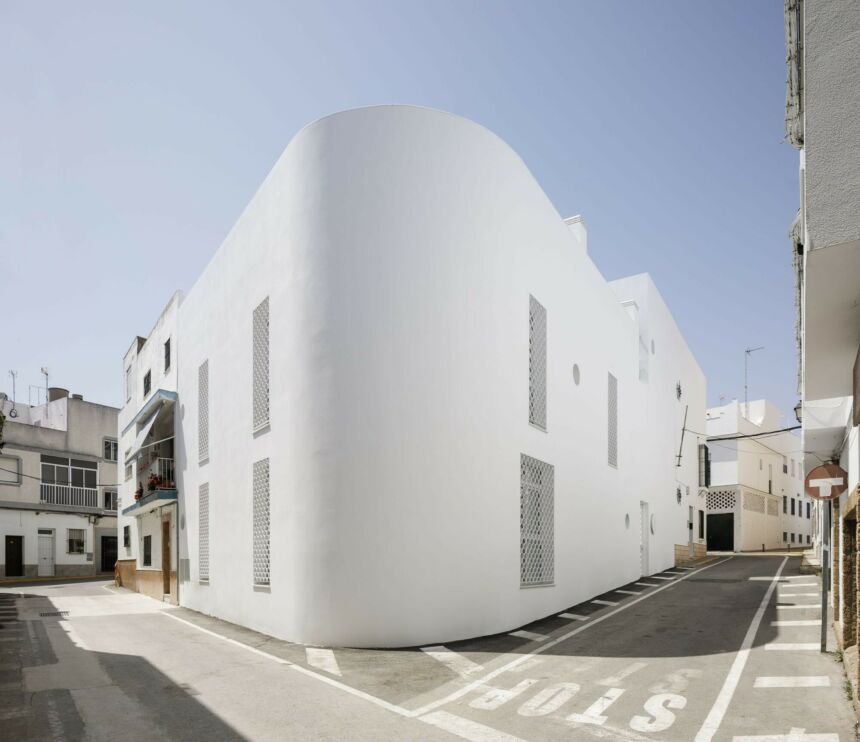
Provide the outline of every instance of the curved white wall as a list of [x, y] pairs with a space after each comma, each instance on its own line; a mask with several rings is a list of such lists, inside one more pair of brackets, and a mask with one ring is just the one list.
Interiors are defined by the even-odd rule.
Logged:
[[[444, 113], [399, 105], [353, 110], [320, 120], [296, 135], [180, 309], [179, 452], [184, 513], [181, 557], [191, 559], [191, 581], [181, 584], [181, 603], [289, 640], [332, 645], [395, 646], [448, 640], [508, 630], [639, 576], [639, 500], [649, 500], [658, 525], [651, 547], [653, 571], [669, 566], [684, 516], [674, 498], [674, 460], [650, 454], [647, 441], [675, 434], [677, 410], [648, 402], [648, 384], [639, 381], [638, 330], [518, 156], [494, 134], [469, 121]], [[519, 575], [520, 453], [555, 466], [555, 586], [521, 589]], [[251, 583], [251, 462], [271, 458], [272, 588], [254, 589]], [[548, 433], [528, 425], [528, 310], [530, 293], [546, 308], [548, 319]], [[251, 431], [251, 314], [264, 297], [270, 296], [271, 427], [255, 437]], [[211, 584], [197, 584], [197, 492], [200, 482], [210, 483]], [[197, 367], [208, 358], [210, 378], [210, 461], [197, 466]], [[607, 466], [607, 373], [619, 380], [619, 469]], [[704, 379], [691, 362], [701, 394], [704, 423]], [[580, 364], [582, 383], [573, 384], [572, 364]], [[649, 331], [660, 334], [660, 322], [652, 319]]]

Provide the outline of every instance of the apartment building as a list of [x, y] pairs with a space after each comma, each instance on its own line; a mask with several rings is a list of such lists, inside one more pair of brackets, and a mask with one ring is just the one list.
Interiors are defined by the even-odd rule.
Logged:
[[[845, 649], [857, 645], [856, 574], [858, 503], [860, 499], [860, 446], [857, 432], [860, 421], [860, 195], [860, 67], [857, 63], [857, 40], [860, 29], [860, 5], [850, 0], [787, 0], [785, 10], [788, 74], [786, 137], [799, 151], [799, 210], [791, 228], [792, 252], [796, 275], [797, 337], [799, 361], [799, 384], [806, 472], [823, 463], [838, 463], [848, 474], [848, 491], [832, 504], [832, 518], [822, 518], [821, 523], [833, 522], [829, 533], [819, 532], [822, 543], [832, 542], [826, 561], [830, 568], [837, 633]], [[831, 511], [831, 503], [824, 502], [817, 507]]]
[[708, 494], [708, 549], [722, 551], [758, 551], [776, 549], [810, 549], [817, 517], [813, 500], [804, 493], [803, 455], [800, 436], [790, 431], [775, 432], [787, 427], [785, 415], [768, 400], [757, 400], [745, 404], [735, 401], [707, 410], [707, 427], [710, 464], [710, 486]]
[[703, 552], [705, 491], [699, 484], [699, 453], [705, 422], [705, 379], [656, 287], [646, 274], [607, 283], [589, 257], [585, 225], [579, 217], [563, 220], [519, 157], [500, 138], [470, 120], [412, 106], [379, 106], [344, 112], [315, 121], [293, 139], [188, 295], [173, 297], [149, 336], [135, 338], [123, 362], [126, 392], [118, 433], [123, 464], [120, 563], [125, 582], [147, 593], [284, 639], [321, 645], [408, 646], [506, 631]]
[[0, 554], [0, 578], [95, 575], [99, 573], [113, 573], [116, 557], [117, 465], [117, 408], [90, 402], [61, 388], [53, 387], [47, 390], [48, 402], [34, 406], [23, 405], [0, 394], [0, 408], [5, 418], [3, 429], [4, 444], [0, 456], [0, 526], [4, 547]]

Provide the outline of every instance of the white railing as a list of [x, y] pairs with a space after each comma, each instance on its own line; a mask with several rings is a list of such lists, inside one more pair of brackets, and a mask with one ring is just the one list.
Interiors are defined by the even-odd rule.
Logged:
[[154, 472], [161, 478], [161, 484], [158, 488], [172, 488], [175, 486], [174, 463], [174, 459], [164, 458], [157, 458], [155, 464]]
[[53, 484], [41, 483], [40, 490], [40, 499], [44, 503], [77, 507], [99, 508], [100, 504], [98, 500], [98, 490], [93, 488], [87, 488]]

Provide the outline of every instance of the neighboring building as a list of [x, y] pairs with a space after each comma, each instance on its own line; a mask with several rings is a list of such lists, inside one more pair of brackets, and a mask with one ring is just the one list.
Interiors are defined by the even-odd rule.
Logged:
[[[121, 563], [125, 581], [141, 591], [288, 640], [326, 645], [403, 646], [504, 632], [704, 552], [704, 490], [699, 487], [698, 448], [705, 423], [705, 379], [648, 275], [606, 283], [587, 254], [585, 226], [578, 217], [563, 221], [521, 160], [496, 134], [458, 116], [409, 106], [382, 106], [349, 111], [318, 120], [295, 136], [189, 294], [173, 297], [149, 337], [136, 339], [125, 357], [126, 398], [119, 425], [124, 466]], [[134, 502], [132, 492], [156, 472], [153, 492]]]
[[116, 521], [117, 499], [117, 408], [85, 401], [78, 395], [68, 396], [68, 390], [54, 387], [48, 389], [48, 403], [32, 407], [16, 403], [2, 395], [0, 409], [6, 417], [3, 433], [4, 446], [0, 455], [0, 531], [4, 544], [0, 557], [0, 577], [86, 576], [113, 572], [117, 553]]
[[708, 549], [722, 551], [758, 551], [774, 549], [810, 549], [815, 517], [813, 502], [804, 492], [803, 455], [799, 436], [787, 431], [769, 435], [761, 435], [787, 427], [779, 409], [765, 399], [749, 402], [748, 413], [744, 404], [736, 401], [708, 410], [707, 428], [710, 457], [710, 487], [708, 495]]
[[858, 429], [860, 420], [860, 215], [860, 66], [857, 62], [860, 4], [852, 0], [787, 0], [785, 17], [788, 60], [786, 136], [800, 151], [800, 209], [791, 229], [797, 284], [799, 387], [802, 399], [803, 446], [806, 472], [821, 463], [835, 462], [848, 472], [848, 491], [835, 503], [832, 533], [834, 611], [845, 648], [857, 643], [856, 564], [860, 452]]

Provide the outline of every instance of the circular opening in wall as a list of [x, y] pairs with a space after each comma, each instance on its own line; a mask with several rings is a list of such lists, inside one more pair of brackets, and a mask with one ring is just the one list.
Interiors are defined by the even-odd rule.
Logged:
[[650, 531], [652, 535], [655, 534], [655, 516], [651, 514], [650, 521]]
[[630, 518], [629, 513], [625, 515], [625, 528], [629, 530], [630, 524]]
[[655, 343], [653, 339], [651, 341], [651, 353], [654, 354], [655, 354]]
[[580, 369], [578, 364], [574, 364], [573, 366], [572, 373], [574, 382], [577, 387], [580, 383]]

